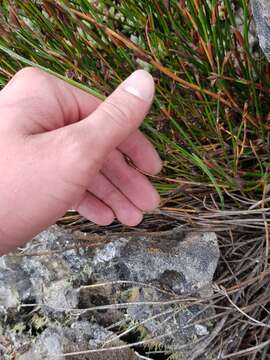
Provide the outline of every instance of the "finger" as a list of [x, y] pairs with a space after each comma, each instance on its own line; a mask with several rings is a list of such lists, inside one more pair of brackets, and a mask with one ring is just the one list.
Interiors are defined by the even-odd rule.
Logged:
[[[19, 110], [23, 110], [23, 116], [19, 116], [13, 117], [17, 127], [21, 123], [27, 128], [27, 132], [34, 134], [39, 132], [52, 130], [68, 124], [76, 122], [86, 117], [96, 110], [101, 103], [101, 100], [45, 72], [35, 68], [28, 67], [19, 71], [8, 84], [0, 93], [0, 102], [6, 105], [9, 114], [13, 112], [9, 110], [19, 105]], [[153, 174], [158, 173], [161, 167], [160, 160], [152, 145], [140, 132], [136, 131], [125, 141], [121, 144], [120, 149], [133, 160], [136, 165], [144, 171]], [[29, 111], [31, 112], [31, 116], [28, 116]], [[34, 124], [31, 120], [35, 119]]]
[[[45, 72], [35, 68], [27, 67], [18, 72], [0, 93], [0, 98], [3, 103], [5, 101], [9, 108], [9, 113], [11, 113], [10, 108], [17, 106], [20, 102], [20, 107], [24, 107], [24, 116], [16, 116], [16, 126], [21, 121], [26, 125], [30, 133], [34, 134], [43, 130], [49, 131], [67, 124], [71, 124], [84, 118], [91, 114], [101, 104], [101, 100]], [[143, 170], [152, 174], [159, 172], [161, 166], [159, 158], [152, 145], [140, 132], [136, 131], [121, 145], [120, 149], [133, 160], [136, 165]], [[33, 124], [29, 120], [35, 118], [35, 129], [32, 129]], [[25, 119], [30, 109], [31, 116]], [[37, 116], [34, 118], [35, 112]], [[16, 92], [16, 97], [13, 96]]]
[[157, 192], [153, 187], [148, 179], [143, 175], [138, 172], [138, 171], [127, 164], [122, 154], [117, 150], [116, 150], [111, 153], [101, 169], [101, 171], [110, 181], [113, 184], [138, 208], [144, 211], [151, 211], [158, 207], [160, 200], [160, 198]]
[[151, 142], [139, 131], [136, 131], [130, 135], [123, 143], [118, 146], [118, 149], [123, 153], [128, 156], [139, 169], [149, 174], [156, 175], [161, 171], [162, 167], [162, 163], [160, 158], [157, 152]]
[[18, 125], [23, 125], [29, 132], [34, 134], [47, 130], [53, 130], [78, 121], [86, 117], [98, 108], [101, 102], [98, 98], [87, 93], [41, 70], [35, 68], [27, 67], [18, 72], [1, 92], [0, 97], [1, 111], [6, 108], [7, 116], [13, 112], [9, 111], [16, 108], [16, 112], [20, 111], [20, 116], [14, 117], [14, 122]]
[[112, 210], [101, 201], [94, 196], [88, 192], [86, 192], [84, 197], [76, 208], [79, 213], [86, 218], [91, 221], [99, 225], [105, 226], [111, 224], [114, 220], [114, 214]]
[[134, 73], [125, 81], [89, 116], [85, 120], [67, 127], [66, 130], [75, 134], [83, 140], [87, 141], [89, 150], [96, 153], [99, 158], [104, 158], [115, 148], [120, 144], [125, 141], [127, 137], [139, 127], [148, 111], [153, 99], [154, 93], [154, 84], [152, 76], [143, 70], [139, 70]]
[[[154, 93], [154, 84], [152, 76], [144, 71], [138, 70], [119, 86], [114, 93], [110, 96], [90, 115], [83, 120], [51, 131], [44, 132], [44, 127], [41, 133], [31, 137], [31, 141], [36, 144], [40, 144], [39, 148], [43, 147], [43, 150], [46, 154], [46, 158], [51, 160], [47, 163], [49, 169], [56, 169], [64, 181], [73, 184], [78, 184], [82, 187], [89, 185], [89, 178], [97, 174], [108, 154], [126, 139], [132, 133], [137, 129], [143, 120], [151, 104]], [[58, 110], [63, 116], [62, 120], [58, 121], [57, 125], [62, 126], [67, 116], [71, 117], [73, 121], [80, 118], [79, 109], [81, 105], [75, 106], [73, 97], [68, 90], [70, 97], [66, 99], [64, 103], [59, 102], [63, 109]], [[47, 98], [45, 110], [46, 115], [55, 118], [53, 107], [50, 106]], [[49, 81], [43, 79], [43, 87], [42, 82], [38, 83], [46, 94], [50, 92], [47, 86]], [[68, 101], [73, 101], [72, 114], [65, 110], [65, 105], [68, 109]], [[55, 92], [53, 98], [57, 97], [63, 99], [63, 96]], [[56, 123], [52, 123], [48, 120], [49, 125], [55, 127]], [[44, 120], [41, 120], [42, 123], [40, 129], [44, 124]], [[75, 115], [74, 105], [77, 112]]]
[[89, 191], [104, 203], [110, 207], [113, 211], [119, 221], [124, 224], [130, 226], [135, 226], [139, 224], [142, 220], [143, 216], [141, 211], [137, 208], [116, 188], [106, 177], [99, 173], [91, 183], [91, 184], [88, 188]]

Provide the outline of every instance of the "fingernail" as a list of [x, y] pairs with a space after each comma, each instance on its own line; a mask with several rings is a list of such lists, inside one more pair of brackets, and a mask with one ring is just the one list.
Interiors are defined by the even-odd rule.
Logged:
[[131, 76], [126, 79], [122, 85], [123, 89], [129, 93], [136, 96], [145, 101], [150, 101], [152, 100], [154, 95], [155, 89], [154, 81], [151, 75], [147, 72], [143, 70], [136, 70]]

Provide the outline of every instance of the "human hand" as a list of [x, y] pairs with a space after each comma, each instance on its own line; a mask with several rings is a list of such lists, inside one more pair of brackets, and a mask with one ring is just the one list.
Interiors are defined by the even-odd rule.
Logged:
[[134, 226], [141, 222], [143, 211], [151, 211], [159, 205], [159, 196], [147, 178], [126, 162], [124, 155], [128, 156], [138, 168], [150, 174], [157, 174], [161, 169], [161, 160], [151, 144], [138, 129], [150, 107], [154, 94], [154, 82], [149, 74], [141, 70], [136, 71], [109, 97], [104, 102], [40, 70], [32, 68], [25, 68], [16, 74], [6, 87], [0, 93], [0, 171], [1, 175], [0, 186], [0, 253], [5, 253], [23, 244], [45, 228], [52, 224], [70, 208], [76, 208], [80, 214], [100, 225], [108, 225], [116, 218], [124, 224]]

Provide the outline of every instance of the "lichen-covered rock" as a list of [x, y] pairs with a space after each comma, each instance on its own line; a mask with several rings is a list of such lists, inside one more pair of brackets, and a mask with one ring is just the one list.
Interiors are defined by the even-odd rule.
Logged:
[[[38, 336], [34, 344], [31, 344], [29, 348], [26, 352], [19, 356], [18, 360], [58, 360], [63, 359], [63, 354], [76, 352], [89, 349], [95, 350], [114, 335], [113, 333], [105, 329], [94, 323], [83, 321], [76, 321], [68, 327], [56, 325], [49, 327]], [[133, 350], [128, 348], [117, 350], [111, 350], [107, 352], [82, 354], [79, 357], [82, 360], [137, 360], [138, 358]], [[118, 340], [113, 342], [113, 346], [118, 347], [125, 344], [124, 342]], [[68, 359], [73, 360], [77, 360], [79, 356], [75, 355], [69, 355]]]
[[97, 278], [111, 280], [118, 280], [116, 279], [142, 282], [157, 281], [163, 286], [169, 288], [178, 295], [198, 292], [211, 283], [219, 255], [219, 250], [215, 233], [189, 233], [187, 234], [178, 232], [176, 236], [167, 239], [155, 237], [150, 238], [146, 237], [132, 237], [131, 239], [123, 238], [108, 244], [103, 248], [97, 251], [93, 261], [93, 265], [94, 272]]
[[[35, 359], [59, 360], [63, 353], [100, 348], [106, 339], [106, 347], [115, 346], [114, 333], [107, 331], [104, 327], [109, 327], [118, 334], [132, 327], [135, 331], [137, 339], [132, 334], [130, 342], [145, 341], [149, 348], [158, 347], [167, 351], [179, 351], [182, 359], [188, 359], [194, 343], [211, 335], [212, 323], [191, 324], [193, 319], [200, 320], [214, 314], [214, 310], [209, 305], [206, 311], [200, 303], [189, 305], [180, 299], [192, 298], [199, 299], [211, 295], [211, 284], [219, 256], [219, 250], [215, 233], [186, 233], [179, 231], [174, 231], [164, 236], [130, 236], [113, 238], [98, 247], [87, 246], [85, 241], [79, 244], [73, 235], [57, 227], [53, 226], [35, 238], [20, 254], [0, 257], [0, 359], [11, 360], [16, 355], [19, 360]], [[83, 359], [136, 359], [135, 351], [125, 349], [118, 352], [101, 352], [84, 355]]]
[[[49, 230], [44, 232], [39, 235], [30, 243], [26, 247], [20, 256], [4, 256], [0, 258], [0, 313], [12, 308], [16, 308], [21, 303], [28, 302], [31, 300], [39, 304], [45, 304], [49, 307], [62, 309], [76, 307], [78, 304], [78, 292], [74, 289], [73, 282], [75, 280], [83, 282], [91, 276], [90, 260], [79, 250], [69, 248], [76, 245], [73, 236], [54, 225]], [[5, 289], [7, 296], [1, 297], [1, 289]], [[69, 250], [62, 252], [63, 247], [70, 249]], [[30, 252], [34, 256], [28, 256]]]
[[[211, 284], [219, 256], [219, 250], [215, 233], [189, 233], [177, 232], [169, 238], [155, 237], [143, 237], [121, 238], [96, 251], [96, 255], [93, 259], [93, 273], [97, 281], [115, 281], [120, 280], [138, 284], [143, 283], [155, 285], [169, 293], [163, 293], [152, 287], [137, 285], [130, 286], [125, 290], [121, 286], [117, 293], [113, 288], [110, 296], [106, 295], [107, 298], [114, 298], [118, 302], [132, 301], [140, 304], [127, 307], [127, 314], [131, 321], [143, 323], [144, 331], [153, 338], [157, 337], [162, 345], [168, 349], [173, 349], [188, 343], [193, 343], [210, 330], [187, 325], [202, 310], [202, 306], [197, 305], [187, 307], [176, 304], [153, 306], [151, 302], [166, 302], [172, 299], [170, 294], [186, 296], [211, 296]], [[188, 352], [182, 353], [182, 358], [188, 357]], [[211, 311], [203, 312], [203, 316], [210, 315]]]
[[258, 35], [261, 47], [270, 62], [270, 4], [269, 0], [251, 0], [252, 9]]

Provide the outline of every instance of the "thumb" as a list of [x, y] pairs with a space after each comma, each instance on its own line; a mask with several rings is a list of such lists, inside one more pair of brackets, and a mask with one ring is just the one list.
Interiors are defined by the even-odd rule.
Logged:
[[85, 141], [92, 154], [95, 153], [101, 159], [108, 155], [111, 151], [119, 145], [133, 132], [140, 126], [150, 107], [153, 100], [155, 89], [153, 77], [148, 72], [141, 70], [137, 70], [118, 87], [92, 114], [83, 120], [75, 124], [70, 125], [69, 128], [80, 136], [83, 142]]

